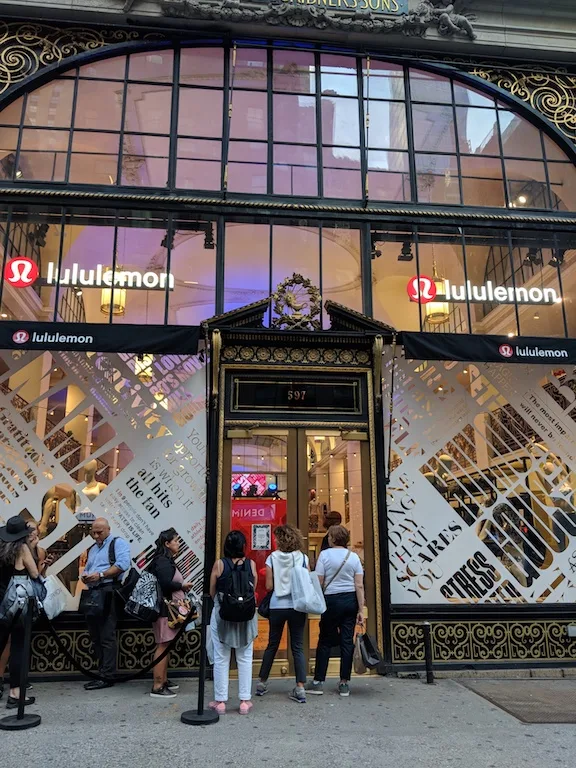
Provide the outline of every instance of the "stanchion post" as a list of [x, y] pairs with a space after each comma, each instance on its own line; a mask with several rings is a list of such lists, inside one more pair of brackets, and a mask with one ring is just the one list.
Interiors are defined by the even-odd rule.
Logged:
[[0, 730], [26, 730], [40, 725], [41, 721], [41, 716], [37, 714], [25, 713], [25, 701], [26, 697], [31, 650], [32, 627], [33, 613], [35, 608], [36, 600], [33, 596], [28, 599], [27, 612], [25, 618], [25, 630], [20, 679], [20, 690], [18, 710], [16, 716], [10, 716], [0, 719]]
[[202, 600], [202, 611], [200, 653], [199, 677], [197, 709], [186, 711], [181, 715], [181, 722], [190, 725], [206, 725], [213, 724], [219, 721], [219, 714], [209, 708], [206, 712], [204, 708], [205, 698], [206, 664], [207, 654], [206, 650], [207, 628], [207, 621], [211, 600], [210, 596], [205, 594]]
[[432, 661], [432, 651], [431, 630], [431, 626], [429, 622], [424, 622], [422, 626], [424, 645], [426, 676], [426, 684], [434, 684], [434, 677]]

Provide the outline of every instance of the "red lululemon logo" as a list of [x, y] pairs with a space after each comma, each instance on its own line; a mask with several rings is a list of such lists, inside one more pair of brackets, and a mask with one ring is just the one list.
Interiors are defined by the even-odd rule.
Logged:
[[420, 275], [421, 276], [416, 276], [409, 280], [407, 287], [408, 294], [411, 301], [423, 304], [431, 302], [436, 298], [437, 292], [436, 286], [433, 280], [429, 277]]
[[30, 337], [28, 332], [24, 330], [20, 330], [13, 333], [12, 339], [15, 343], [19, 344], [23, 344], [28, 341]]
[[503, 357], [508, 358], [512, 357], [514, 355], [514, 351], [511, 345], [507, 344], [504, 344], [499, 347], [499, 352]]
[[22, 288], [31, 286], [37, 279], [39, 275], [38, 265], [30, 259], [26, 257], [19, 256], [11, 259], [6, 264], [4, 270], [4, 280], [13, 287]]

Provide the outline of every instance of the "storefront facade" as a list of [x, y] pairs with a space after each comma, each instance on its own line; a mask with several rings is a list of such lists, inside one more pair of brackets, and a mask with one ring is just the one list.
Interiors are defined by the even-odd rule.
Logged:
[[[517, 50], [487, 64], [474, 48], [491, 35], [489, 18], [478, 21], [435, 3], [384, 3], [363, 13], [352, 8], [284, 3], [210, 6], [169, 1], [127, 4], [122, 17], [77, 18], [50, 28], [16, 19], [6, 25], [0, 103], [0, 171], [2, 266], [0, 348], [2, 517], [23, 512], [36, 519], [70, 597], [70, 612], [59, 623], [73, 653], [89, 662], [87, 637], [74, 609], [90, 519], [105, 514], [131, 543], [136, 564], [145, 565], [159, 531], [174, 524], [182, 539], [179, 568], [202, 589], [203, 564], [219, 553], [223, 537], [232, 526], [244, 529], [259, 568], [270, 548], [273, 524], [286, 520], [302, 528], [312, 560], [318, 555], [327, 515], [339, 515], [366, 567], [368, 627], [377, 635], [390, 669], [418, 666], [424, 660], [420, 621], [431, 621], [435, 663], [451, 665], [563, 665], [576, 658], [576, 642], [568, 634], [575, 594], [576, 508], [575, 504], [576, 164], [573, 123], [574, 76], [559, 65], [530, 61]], [[120, 630], [119, 668], [135, 670], [152, 647], [151, 633], [128, 624]], [[34, 673], [52, 675], [72, 672], [41, 627], [35, 634]], [[173, 657], [177, 669], [197, 665], [196, 637]], [[311, 618], [308, 640], [312, 667], [318, 621]], [[289, 674], [287, 648], [275, 672]]]

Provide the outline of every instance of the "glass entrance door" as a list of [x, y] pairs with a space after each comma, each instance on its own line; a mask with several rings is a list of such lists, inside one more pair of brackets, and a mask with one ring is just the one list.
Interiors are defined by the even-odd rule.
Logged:
[[[366, 434], [322, 429], [255, 429], [248, 430], [229, 429], [224, 446], [221, 543], [230, 529], [243, 530], [248, 543], [248, 554], [256, 563], [259, 577], [257, 591], [260, 600], [265, 594], [265, 560], [275, 547], [273, 531], [277, 525], [288, 523], [300, 528], [305, 540], [312, 569], [315, 565], [322, 549], [327, 546], [326, 533], [329, 525], [342, 523], [350, 530], [351, 548], [360, 556], [366, 571], [367, 616], [371, 624], [374, 616], [374, 553], [370, 474], [369, 447]], [[287, 635], [285, 631], [272, 672], [276, 676], [288, 676], [293, 674]], [[312, 674], [319, 629], [320, 616], [310, 616], [307, 627], [308, 670]], [[259, 618], [259, 634], [255, 644], [255, 674], [268, 641], [268, 621]], [[338, 671], [336, 658], [330, 671]]]

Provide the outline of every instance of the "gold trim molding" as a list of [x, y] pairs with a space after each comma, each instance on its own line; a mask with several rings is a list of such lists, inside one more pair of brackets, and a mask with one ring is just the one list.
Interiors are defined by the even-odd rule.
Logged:
[[227, 365], [234, 363], [239, 364], [255, 364], [272, 363], [278, 366], [294, 365], [299, 366], [317, 366], [323, 364], [337, 369], [341, 366], [357, 366], [365, 367], [370, 364], [370, 354], [364, 350], [326, 348], [280, 347], [271, 347], [264, 344], [260, 346], [246, 346], [242, 345], [226, 346], [222, 353], [222, 360]]
[[[500, 662], [506, 663], [575, 661], [576, 657], [576, 639], [568, 637], [567, 626], [573, 622], [568, 620], [552, 621], [435, 621], [431, 620], [433, 663], [467, 663]], [[424, 664], [424, 651], [421, 623], [408, 621], [393, 621], [391, 626], [392, 662], [398, 664]]]
[[96, 29], [80, 27], [58, 28], [40, 24], [16, 22], [12, 23], [0, 22], [0, 95], [15, 85], [35, 75], [45, 67], [61, 63], [66, 59], [84, 53], [123, 43], [141, 40], [163, 39], [162, 34], [150, 34], [142, 35], [139, 31], [118, 29]]

